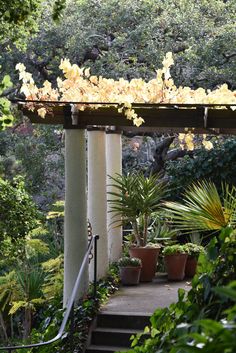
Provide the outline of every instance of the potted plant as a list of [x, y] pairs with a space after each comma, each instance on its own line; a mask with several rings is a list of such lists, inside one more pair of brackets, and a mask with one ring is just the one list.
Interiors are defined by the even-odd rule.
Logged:
[[188, 255], [185, 268], [185, 276], [188, 277], [192, 278], [196, 273], [197, 264], [199, 255], [204, 252], [204, 247], [200, 245], [192, 243], [186, 243], [185, 246], [186, 251], [187, 249]]
[[165, 184], [156, 176], [151, 176], [147, 178], [142, 174], [132, 174], [124, 175], [116, 174], [116, 177], [110, 177], [113, 183], [112, 186], [115, 191], [108, 193], [114, 197], [110, 200], [109, 200], [111, 212], [113, 212], [115, 217], [120, 217], [122, 224], [131, 223], [132, 227], [132, 236], [133, 240], [129, 248], [130, 256], [140, 258], [142, 262], [142, 267], [140, 281], [151, 281], [155, 274], [158, 256], [160, 247], [157, 245], [154, 246], [148, 243], [148, 228], [151, 222], [152, 215], [160, 209], [161, 201], [164, 195], [166, 188]]
[[183, 279], [185, 275], [185, 267], [188, 255], [187, 249], [184, 245], [174, 244], [175, 245], [170, 245], [165, 247], [163, 251], [165, 265], [167, 272], [168, 276], [168, 280], [183, 280]]
[[141, 260], [137, 258], [127, 257], [123, 257], [118, 260], [118, 263], [120, 275], [120, 276], [122, 284], [127, 285], [137, 285], [139, 282], [140, 278], [140, 274], [142, 265], [141, 264]]

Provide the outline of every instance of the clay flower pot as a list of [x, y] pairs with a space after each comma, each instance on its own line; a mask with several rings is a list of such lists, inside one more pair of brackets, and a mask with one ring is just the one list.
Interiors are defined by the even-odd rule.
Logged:
[[126, 256], [119, 259], [118, 262], [119, 269], [121, 282], [124, 285], [136, 285], [139, 283], [142, 264], [140, 260], [140, 259], [133, 257], [128, 257]]
[[194, 276], [196, 273], [197, 264], [198, 260], [195, 257], [191, 256], [188, 255], [185, 268], [185, 276], [190, 278], [194, 277]]
[[148, 247], [134, 247], [129, 249], [129, 253], [131, 257], [139, 258], [142, 262], [142, 266], [140, 278], [140, 282], [151, 282], [155, 275], [156, 271], [157, 262], [160, 249], [158, 248], [152, 247], [154, 248]]
[[175, 245], [170, 245], [165, 247], [163, 251], [165, 265], [168, 276], [168, 280], [172, 280], [179, 281], [183, 280], [183, 279], [185, 275], [185, 267], [188, 255], [188, 253], [185, 247], [185, 246], [178, 244], [173, 244]]
[[131, 267], [120, 267], [119, 272], [120, 270], [120, 274], [121, 282], [123, 285], [135, 285], [139, 284], [140, 279], [141, 267], [135, 267], [129, 266]]
[[185, 267], [188, 255], [187, 254], [177, 253], [175, 254], [169, 255], [165, 255], [164, 259], [167, 272], [168, 276], [168, 280], [172, 280], [179, 281], [183, 280], [185, 276]]
[[193, 278], [196, 273], [197, 266], [198, 260], [199, 255], [205, 252], [204, 247], [200, 245], [193, 243], [186, 243], [185, 246], [186, 250], [187, 248], [188, 256], [185, 269], [185, 273], [186, 277]]

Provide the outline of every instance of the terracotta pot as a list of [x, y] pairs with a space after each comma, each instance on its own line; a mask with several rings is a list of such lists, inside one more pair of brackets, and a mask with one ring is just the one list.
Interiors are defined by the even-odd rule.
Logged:
[[178, 281], [183, 280], [183, 279], [185, 275], [185, 267], [188, 255], [186, 254], [174, 254], [170, 255], [165, 255], [164, 259], [166, 270], [168, 274], [168, 280], [176, 280]]
[[140, 277], [141, 267], [128, 266], [126, 267], [121, 267], [119, 268], [121, 281], [123, 285], [136, 285], [139, 283]]
[[156, 271], [157, 262], [159, 253], [159, 248], [151, 248], [135, 247], [129, 249], [129, 253], [131, 257], [135, 257], [140, 259], [142, 262], [142, 266], [140, 278], [140, 282], [151, 282], [155, 275]]
[[198, 260], [195, 257], [189, 256], [187, 258], [185, 269], [185, 276], [190, 278], [194, 277], [194, 276], [196, 273], [197, 264]]

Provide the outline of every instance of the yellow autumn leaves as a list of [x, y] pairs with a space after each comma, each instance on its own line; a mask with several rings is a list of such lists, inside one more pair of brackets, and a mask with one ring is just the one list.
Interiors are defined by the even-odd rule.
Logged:
[[[227, 85], [225, 84], [212, 91], [201, 88], [194, 90], [189, 87], [177, 87], [171, 77], [170, 68], [174, 63], [172, 53], [168, 52], [162, 61], [163, 67], [156, 71], [156, 77], [147, 82], [142, 79], [133, 79], [129, 81], [122, 78], [117, 80], [91, 75], [89, 68], [81, 68], [75, 64], [71, 64], [68, 59], [62, 59], [59, 68], [63, 71], [64, 78], [57, 77], [57, 87], [53, 88], [50, 82], [45, 81], [42, 87], [38, 88], [35, 84], [31, 74], [27, 72], [25, 66], [20, 63], [15, 66], [19, 73], [19, 78], [22, 82], [21, 92], [25, 94], [26, 99], [31, 100], [63, 101], [74, 102], [81, 102], [76, 106], [79, 110], [99, 108], [99, 105], [86, 105], [82, 103], [88, 102], [113, 103], [117, 103], [117, 108], [119, 112], [124, 114], [128, 120], [132, 120], [134, 125], [139, 126], [144, 122], [143, 118], [138, 116], [137, 112], [132, 107], [132, 103], [145, 103], [200, 104], [236, 104], [236, 92], [229, 90]], [[185, 137], [181, 136], [180, 138], [190, 150], [193, 148], [193, 133], [188, 133]], [[39, 108], [38, 113], [41, 117], [45, 117], [46, 112], [46, 108]], [[211, 144], [203, 137], [203, 143], [207, 149], [212, 148]]]
[[[192, 131], [188, 131], [187, 133], [179, 133], [178, 137], [180, 144], [180, 148], [185, 149], [186, 149], [189, 151], [195, 150], [194, 149], [194, 135]], [[207, 140], [207, 136], [208, 135], [204, 134], [202, 136], [202, 144], [206, 150], [211, 150], [213, 147], [213, 145], [211, 141]]]

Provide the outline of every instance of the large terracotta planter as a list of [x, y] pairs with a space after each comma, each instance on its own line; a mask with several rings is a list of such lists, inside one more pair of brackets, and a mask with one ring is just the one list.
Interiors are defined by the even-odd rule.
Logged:
[[155, 275], [157, 263], [159, 252], [159, 248], [149, 248], [139, 247], [129, 248], [129, 253], [131, 257], [135, 257], [140, 259], [142, 262], [142, 266], [140, 278], [140, 282], [151, 282]]
[[121, 283], [124, 285], [136, 285], [139, 283], [140, 279], [141, 267], [128, 266], [126, 267], [120, 267], [119, 271], [120, 273]]
[[165, 255], [164, 260], [166, 269], [168, 276], [168, 280], [172, 280], [179, 281], [183, 280], [185, 276], [185, 267], [188, 255], [187, 254], [183, 254], [179, 253], [177, 254]]
[[185, 276], [190, 278], [194, 277], [194, 276], [196, 273], [197, 264], [198, 260], [195, 257], [189, 256], [187, 258], [185, 269]]

